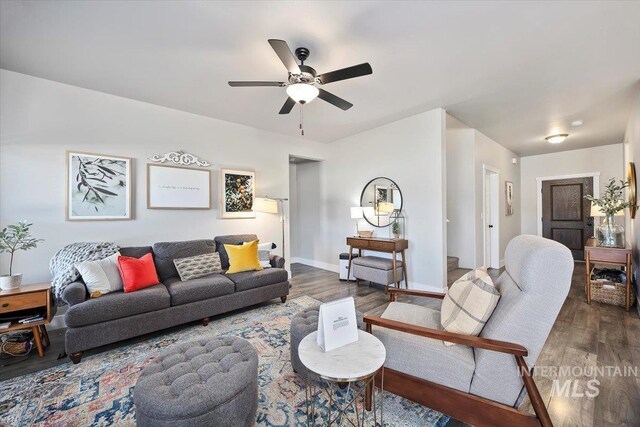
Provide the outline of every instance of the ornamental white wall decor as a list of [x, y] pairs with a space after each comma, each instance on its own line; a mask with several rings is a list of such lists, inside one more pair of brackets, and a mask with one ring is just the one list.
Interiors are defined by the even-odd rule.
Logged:
[[148, 158], [153, 162], [166, 163], [172, 163], [178, 165], [187, 166], [196, 165], [202, 167], [207, 167], [212, 165], [208, 161], [200, 159], [194, 155], [180, 151], [174, 151], [159, 155], [154, 155]]

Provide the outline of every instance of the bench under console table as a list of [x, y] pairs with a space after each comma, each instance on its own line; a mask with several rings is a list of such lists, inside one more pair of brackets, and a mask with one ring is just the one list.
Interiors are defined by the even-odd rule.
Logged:
[[397, 273], [398, 263], [397, 257], [398, 253], [401, 255], [401, 264], [403, 280], [407, 289], [408, 287], [407, 272], [407, 268], [405, 252], [408, 248], [408, 240], [404, 239], [399, 239], [379, 238], [373, 237], [369, 238], [361, 237], [347, 237], [347, 244], [349, 247], [349, 256], [348, 273], [347, 278], [350, 275], [352, 266], [352, 258], [353, 250], [357, 249], [360, 257], [363, 250], [386, 253], [392, 253], [392, 259], [393, 281], [396, 288], [400, 287], [400, 280]]

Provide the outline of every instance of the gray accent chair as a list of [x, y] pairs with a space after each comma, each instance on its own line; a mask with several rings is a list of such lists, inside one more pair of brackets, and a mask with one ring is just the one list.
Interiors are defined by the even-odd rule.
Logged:
[[270, 261], [272, 268], [256, 271], [229, 274], [215, 274], [182, 282], [173, 263], [173, 259], [220, 251], [223, 269], [228, 269], [229, 263], [223, 244], [240, 244], [257, 239], [257, 235], [246, 235], [219, 236], [212, 240], [198, 240], [178, 242], [160, 242], [152, 246], [120, 248], [120, 253], [124, 256], [139, 257], [152, 252], [160, 281], [158, 285], [130, 293], [120, 291], [109, 293], [98, 298], [89, 298], [85, 284], [80, 280], [71, 284], [63, 291], [62, 298], [69, 306], [65, 314], [66, 329], [65, 336], [65, 349], [73, 363], [80, 363], [83, 351], [201, 319], [205, 326], [210, 317], [278, 298], [285, 302], [289, 291], [288, 272], [284, 269], [285, 259], [278, 256], [272, 256]]
[[[412, 290], [389, 289], [391, 303], [381, 317], [365, 317], [367, 329], [383, 342], [387, 350], [384, 379], [384, 389], [449, 415], [461, 421], [477, 426], [551, 426], [551, 420], [528, 368], [534, 366], [570, 289], [574, 263], [570, 250], [559, 243], [536, 236], [523, 235], [515, 238], [508, 244], [505, 253], [505, 270], [494, 283], [501, 295], [497, 306], [478, 337], [446, 332], [441, 327], [439, 310], [395, 301], [398, 295], [424, 296], [443, 299], [443, 294]], [[516, 410], [527, 392], [535, 412], [536, 416]], [[458, 344], [454, 346], [444, 346], [443, 341]], [[366, 397], [369, 403], [371, 389]], [[375, 379], [378, 386], [381, 378]]]

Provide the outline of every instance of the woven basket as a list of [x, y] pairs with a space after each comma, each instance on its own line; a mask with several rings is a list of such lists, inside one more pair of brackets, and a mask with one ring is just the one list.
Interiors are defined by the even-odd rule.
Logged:
[[[591, 300], [603, 303], [624, 307], [626, 306], [626, 284], [603, 279], [592, 279], [590, 282]], [[635, 298], [634, 292], [630, 292], [630, 305], [633, 305]]]

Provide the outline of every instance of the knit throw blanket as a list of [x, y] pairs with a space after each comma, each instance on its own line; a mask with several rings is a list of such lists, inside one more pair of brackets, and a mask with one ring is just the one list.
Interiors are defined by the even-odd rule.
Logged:
[[107, 242], [85, 242], [69, 244], [57, 252], [50, 261], [50, 271], [52, 278], [52, 285], [56, 301], [61, 302], [62, 293], [67, 286], [80, 278], [80, 274], [75, 267], [75, 264], [86, 261], [91, 261], [103, 259], [117, 252], [119, 248], [116, 244]]

